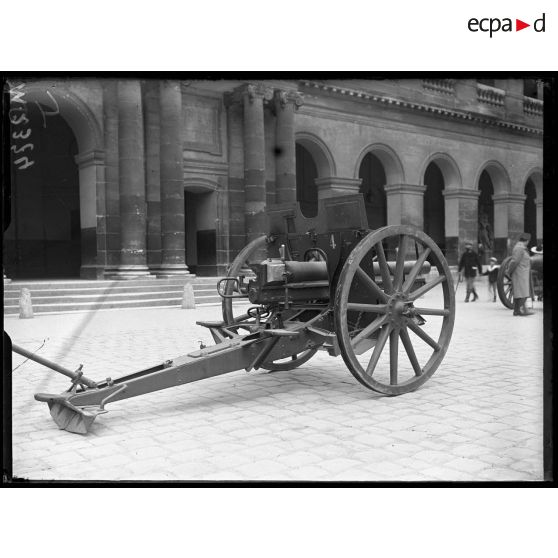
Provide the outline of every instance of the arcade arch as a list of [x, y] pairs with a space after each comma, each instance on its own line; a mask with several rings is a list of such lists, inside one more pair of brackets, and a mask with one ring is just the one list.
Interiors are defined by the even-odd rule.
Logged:
[[[35, 84], [11, 84], [10, 120], [12, 136], [16, 138], [18, 133], [26, 136], [28, 163], [24, 165], [12, 164], [12, 223], [6, 234], [6, 272], [13, 278], [51, 277], [79, 277], [87, 265], [94, 265], [97, 253], [96, 238], [98, 193], [97, 180], [103, 181], [102, 135], [95, 117], [79, 97], [63, 85]], [[12, 150], [16, 153], [24, 147], [12, 138]]]

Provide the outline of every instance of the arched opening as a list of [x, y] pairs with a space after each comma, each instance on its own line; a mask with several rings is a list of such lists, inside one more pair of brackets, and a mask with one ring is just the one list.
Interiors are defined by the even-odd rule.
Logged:
[[537, 242], [537, 212], [535, 200], [536, 200], [536, 187], [532, 179], [530, 177], [526, 183], [524, 192], [526, 196], [524, 207], [524, 231], [530, 233], [531, 237], [530, 246], [536, 246]]
[[384, 188], [386, 184], [386, 174], [384, 166], [378, 157], [372, 153], [367, 153], [364, 157], [359, 168], [359, 178], [361, 179], [360, 192], [364, 194], [365, 205], [367, 214], [368, 224], [371, 229], [375, 229], [387, 225], [387, 209], [386, 196]]
[[[11, 132], [27, 138], [23, 141], [17, 138], [12, 140], [12, 163], [11, 167], [12, 189], [12, 207], [11, 224], [5, 234], [5, 272], [9, 278], [19, 279], [80, 277], [81, 260], [80, 192], [78, 167], [75, 160], [78, 150], [76, 138], [72, 130], [64, 118], [58, 114], [47, 114], [53, 109], [34, 102], [27, 102], [24, 111], [11, 113], [12, 124]], [[16, 163], [22, 153], [29, 157], [30, 165]], [[19, 120], [16, 115], [24, 113], [28, 121], [24, 126], [15, 123]], [[24, 150], [24, 144], [32, 145]]]
[[489, 259], [493, 255], [494, 247], [494, 201], [493, 203], [494, 188], [492, 180], [488, 172], [485, 169], [481, 174], [479, 180], [479, 189], [480, 193], [478, 201], [478, 245], [479, 255], [483, 264], [487, 264]]
[[425, 172], [424, 181], [426, 188], [424, 196], [424, 232], [432, 238], [440, 248], [445, 255], [446, 252], [445, 223], [445, 201], [442, 193], [445, 187], [444, 177], [440, 169], [436, 163], [432, 162], [428, 166]]
[[318, 212], [318, 192], [316, 182], [315, 182], [318, 177], [318, 172], [316, 164], [312, 155], [309, 150], [297, 141], [295, 154], [296, 158], [296, 196], [297, 200], [300, 204], [302, 214], [307, 217], [315, 217]]
[[191, 272], [201, 276], [217, 276], [217, 233], [216, 229], [217, 215], [217, 197], [214, 189], [202, 186], [189, 185], [185, 188], [184, 197], [185, 237], [186, 264]]

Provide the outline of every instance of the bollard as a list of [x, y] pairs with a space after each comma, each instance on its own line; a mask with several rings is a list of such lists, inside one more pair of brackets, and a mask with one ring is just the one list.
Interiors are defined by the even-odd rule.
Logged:
[[194, 292], [193, 287], [191, 283], [186, 283], [184, 286], [183, 298], [182, 303], [182, 309], [195, 309], [195, 303]]
[[19, 318], [22, 319], [33, 318], [33, 312], [31, 296], [30, 290], [26, 288], [22, 288], [19, 301], [19, 310], [20, 308]]

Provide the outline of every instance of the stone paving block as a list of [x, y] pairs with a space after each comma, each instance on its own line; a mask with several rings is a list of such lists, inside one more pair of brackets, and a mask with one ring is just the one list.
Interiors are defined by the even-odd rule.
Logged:
[[236, 470], [245, 474], [245, 478], [261, 479], [264, 478], [273, 479], [277, 478], [277, 475], [282, 475], [283, 472], [289, 468], [287, 465], [268, 459], [264, 459], [236, 467]]
[[475, 473], [487, 468], [486, 467], [486, 464], [477, 460], [472, 459], [465, 457], [458, 457], [460, 458], [455, 458], [445, 463], [445, 466], [462, 472]]
[[293, 468], [286, 471], [285, 475], [292, 480], [307, 481], [326, 481], [331, 478], [331, 474], [321, 467], [314, 464]]
[[527, 440], [531, 438], [531, 434], [527, 432], [519, 430], [512, 430], [510, 429], [508, 430], [501, 431], [495, 434], [496, 437], [504, 439], [504, 440], [517, 441]]
[[489, 447], [494, 450], [497, 450], [509, 447], [517, 443], [512, 440], [505, 439], [499, 438], [494, 435], [494, 436], [487, 437], [477, 438], [476, 443]]

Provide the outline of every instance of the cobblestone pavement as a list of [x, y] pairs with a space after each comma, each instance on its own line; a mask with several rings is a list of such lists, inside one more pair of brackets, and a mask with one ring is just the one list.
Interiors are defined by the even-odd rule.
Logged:
[[[13, 476], [39, 480], [259, 480], [478, 481], [543, 480], [542, 416], [543, 357], [542, 344], [543, 320], [542, 302], [535, 302], [535, 316], [517, 319], [499, 302], [488, 302], [484, 284], [480, 301], [464, 304], [461, 288], [457, 294], [456, 325], [447, 355], [435, 375], [418, 391], [393, 398], [380, 396], [362, 387], [350, 374], [341, 358], [332, 358], [321, 352], [300, 368], [289, 372], [242, 371], [108, 405], [109, 413], [98, 417], [87, 436], [60, 431], [50, 417], [47, 405], [33, 400], [34, 392], [60, 392], [68, 387], [67, 379], [28, 360], [13, 373]], [[31, 320], [6, 317], [5, 328], [15, 343], [34, 351], [47, 339], [39, 353], [72, 369], [84, 362], [86, 375], [97, 380], [136, 370], [197, 349], [199, 340], [212, 342], [208, 331], [194, 324], [196, 320], [221, 319], [219, 306], [185, 310], [178, 309], [122, 310], [36, 317]], [[14, 367], [25, 360], [14, 354]]]

